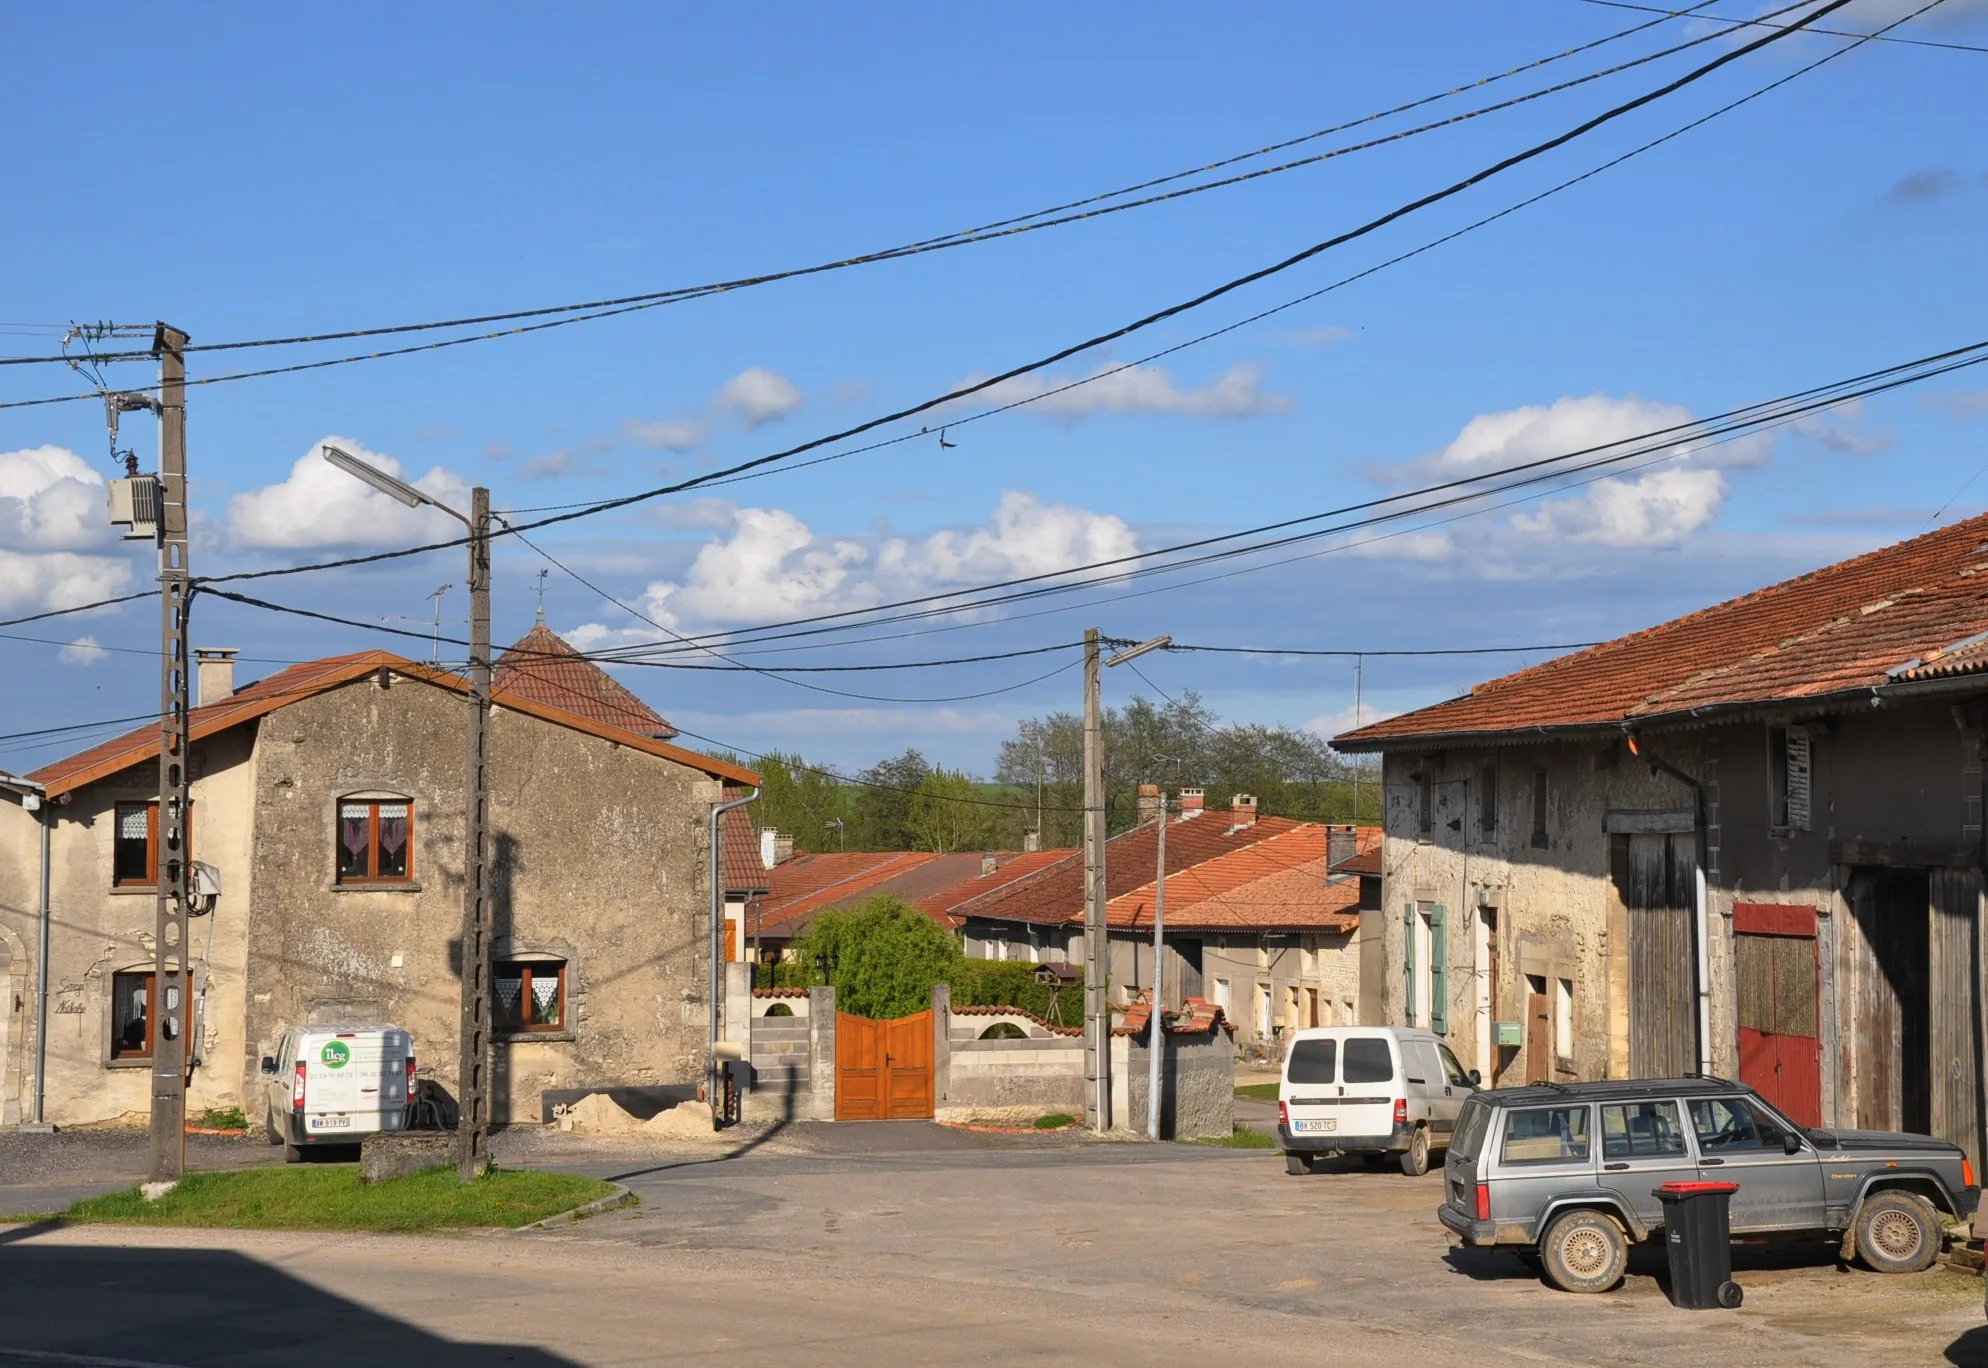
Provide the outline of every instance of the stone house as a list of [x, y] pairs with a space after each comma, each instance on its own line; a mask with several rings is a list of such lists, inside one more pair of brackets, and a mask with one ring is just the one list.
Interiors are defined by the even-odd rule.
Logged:
[[1470, 694], [1338, 737], [1339, 749], [1384, 756], [1383, 888], [1361, 990], [1368, 1019], [1426, 1026], [1449, 1036], [1458, 1055], [1501, 1083], [1713, 1073], [1745, 1080], [1807, 1123], [1932, 1132], [1982, 1155], [1982, 755], [1988, 703], [1988, 518], [1976, 518], [1476, 687]]
[[[222, 890], [192, 930], [196, 985], [184, 1024], [196, 1058], [189, 1109], [243, 1107], [259, 1123], [258, 1063], [289, 1026], [338, 1018], [388, 1020], [412, 1032], [423, 1073], [455, 1092], [462, 880], [464, 683], [459, 677], [377, 650], [294, 665], [237, 691], [231, 652], [203, 652], [193, 722], [190, 855], [216, 872]], [[671, 744], [666, 723], [541, 628], [499, 661], [490, 730], [496, 1119], [542, 1120], [547, 1092], [614, 1086], [688, 1090], [703, 1072], [710, 1005], [710, 806], [724, 794], [758, 785], [752, 771]], [[42, 822], [46, 819], [51, 932], [45, 1116], [61, 1124], [146, 1112], [148, 1060], [162, 1010], [152, 993], [157, 730], [147, 726], [27, 775], [46, 797], [37, 810], [0, 788], [0, 929], [17, 995], [33, 980]], [[20, 1069], [0, 1073], [10, 1114], [26, 1111], [27, 1080]]]

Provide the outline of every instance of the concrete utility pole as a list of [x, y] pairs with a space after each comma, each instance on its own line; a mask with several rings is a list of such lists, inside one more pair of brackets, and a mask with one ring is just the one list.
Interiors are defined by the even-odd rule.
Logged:
[[329, 444], [322, 449], [326, 461], [408, 507], [428, 505], [463, 522], [468, 531], [471, 630], [468, 668], [469, 700], [465, 771], [465, 868], [461, 944], [457, 1156], [459, 1181], [470, 1182], [488, 1168], [487, 1138], [490, 1121], [490, 891], [487, 827], [488, 801], [488, 742], [491, 686], [490, 635], [490, 501], [487, 487], [473, 488], [471, 514], [466, 516], [389, 474]]
[[1098, 1132], [1109, 1127], [1110, 1013], [1107, 993], [1108, 945], [1106, 922], [1105, 824], [1101, 704], [1101, 639], [1099, 630], [1095, 628], [1085, 630], [1084, 679], [1083, 843], [1085, 867], [1085, 918], [1086, 1124]]
[[1157, 815], [1157, 867], [1154, 904], [1153, 957], [1149, 1035], [1149, 1093], [1148, 1138], [1157, 1141], [1160, 1137], [1160, 1121], [1162, 1090], [1163, 1013], [1163, 952], [1164, 896], [1166, 873], [1167, 798], [1164, 788], [1159, 795]]
[[154, 330], [153, 351], [160, 361], [159, 579], [161, 612], [161, 734], [158, 807], [155, 820], [156, 884], [154, 987], [149, 1010], [154, 1020], [150, 1122], [150, 1180], [175, 1182], [184, 1175], [186, 1066], [189, 1052], [186, 1030], [191, 1021], [188, 926], [190, 865], [187, 837], [191, 777], [189, 609], [192, 595], [187, 536], [184, 333], [160, 322]]

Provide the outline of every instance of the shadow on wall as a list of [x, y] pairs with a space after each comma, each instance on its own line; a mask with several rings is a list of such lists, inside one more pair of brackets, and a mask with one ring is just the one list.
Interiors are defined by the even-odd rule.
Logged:
[[510, 1363], [526, 1368], [553, 1368], [573, 1361], [530, 1346], [452, 1341], [327, 1292], [253, 1259], [229, 1252], [64, 1247], [35, 1244], [30, 1226], [0, 1246], [0, 1287], [6, 1287], [5, 1347], [50, 1355], [79, 1356], [72, 1361], [164, 1361], [193, 1368], [267, 1357], [304, 1365], [335, 1361], [416, 1367]]

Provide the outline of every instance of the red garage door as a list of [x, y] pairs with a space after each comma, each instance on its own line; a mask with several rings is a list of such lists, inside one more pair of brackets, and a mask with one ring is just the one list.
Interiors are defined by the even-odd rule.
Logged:
[[1737, 904], [1734, 919], [1740, 1077], [1793, 1120], [1809, 1127], [1821, 1124], [1820, 1049], [1818, 1007], [1819, 970], [1816, 946], [1816, 908], [1767, 904]]

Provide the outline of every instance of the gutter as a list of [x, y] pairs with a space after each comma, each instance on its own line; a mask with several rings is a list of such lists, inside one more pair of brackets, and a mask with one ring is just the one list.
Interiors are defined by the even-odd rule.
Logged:
[[723, 872], [721, 820], [724, 813], [758, 801], [761, 789], [755, 788], [751, 793], [740, 799], [714, 804], [710, 812], [711, 893], [709, 1033], [706, 1074], [706, 1099], [712, 1110], [714, 1131], [718, 1129], [720, 1095], [718, 1084], [718, 1051], [722, 994], [722, 966], [725, 887]]
[[46, 1049], [50, 963], [51, 897], [51, 833], [55, 817], [44, 786], [34, 781], [5, 776], [0, 778], [0, 786], [19, 794], [24, 810], [37, 813], [39, 833], [39, 860], [38, 955], [36, 975], [36, 1010], [35, 1065], [31, 1120], [23, 1129], [48, 1130], [45, 1117]]
[[1702, 782], [1661, 757], [1644, 752], [1635, 733], [1628, 735], [1629, 752], [1646, 761], [1653, 773], [1661, 772], [1688, 786], [1693, 794], [1695, 847], [1693, 930], [1696, 1003], [1696, 1037], [1697, 1069], [1700, 1076], [1711, 1076], [1709, 1001], [1709, 919], [1707, 869], [1709, 854], [1708, 818]]

